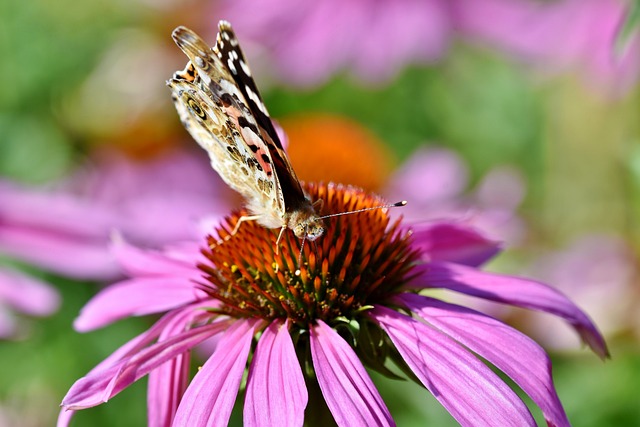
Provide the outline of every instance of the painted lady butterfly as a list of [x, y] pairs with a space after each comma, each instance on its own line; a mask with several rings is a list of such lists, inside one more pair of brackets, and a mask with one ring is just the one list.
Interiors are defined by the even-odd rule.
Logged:
[[251, 216], [242, 217], [232, 235], [236, 232], [242, 221], [253, 220], [268, 228], [281, 228], [279, 240], [286, 228], [290, 228], [298, 238], [314, 241], [325, 232], [322, 220], [316, 213], [312, 202], [305, 194], [284, 150], [254, 81], [237, 39], [229, 23], [220, 20], [216, 45], [212, 49], [194, 32], [184, 27], [177, 27], [172, 34], [173, 39], [190, 60], [184, 70], [177, 72], [167, 83], [171, 89], [174, 102], [183, 124], [194, 138], [209, 154], [212, 166], [229, 186], [244, 196]]

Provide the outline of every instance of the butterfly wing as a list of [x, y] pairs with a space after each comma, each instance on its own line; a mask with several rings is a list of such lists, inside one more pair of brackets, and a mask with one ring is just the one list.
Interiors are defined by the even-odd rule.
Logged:
[[309, 203], [279, 139], [278, 135], [252, 76], [246, 60], [240, 48], [239, 43], [231, 26], [227, 21], [220, 21], [217, 42], [215, 50], [221, 61], [226, 67], [244, 98], [253, 116], [256, 120], [260, 133], [268, 148], [279, 182], [287, 212], [291, 212], [301, 208]]
[[194, 138], [209, 154], [212, 166], [227, 184], [245, 197], [248, 209], [259, 216], [258, 222], [267, 227], [274, 228], [284, 226], [285, 202], [269, 147], [270, 141], [266, 141], [246, 98], [230, 72], [228, 65], [223, 63], [216, 49], [211, 49], [198, 35], [183, 27], [178, 27], [172, 35], [177, 44], [190, 59], [184, 71], [175, 73], [169, 83], [176, 108], [184, 125]]

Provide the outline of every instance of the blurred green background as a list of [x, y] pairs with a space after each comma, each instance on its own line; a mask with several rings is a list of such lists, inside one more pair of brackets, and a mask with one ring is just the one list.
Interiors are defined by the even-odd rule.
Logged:
[[[613, 358], [603, 363], [578, 344], [574, 336], [560, 346], [555, 335], [565, 327], [557, 320], [513, 311], [503, 316], [541, 342], [553, 357], [556, 386], [572, 423], [577, 426], [639, 425], [638, 386], [640, 379], [638, 252], [640, 198], [640, 91], [638, 69], [631, 67], [632, 79], [622, 89], [613, 87], [620, 77], [614, 75], [598, 82], [583, 74], [580, 64], [551, 73], [543, 61], [532, 67], [452, 26], [446, 52], [429, 64], [409, 63], [381, 81], [364, 81], [342, 69], [316, 84], [292, 86], [258, 61], [254, 71], [272, 117], [293, 124], [301, 114], [329, 113], [350, 119], [385, 144], [391, 175], [420, 147], [443, 147], [455, 151], [470, 171], [465, 197], [470, 197], [488, 173], [505, 165], [519, 173], [526, 190], [524, 202], [515, 208], [523, 229], [490, 268], [497, 271], [532, 275], [547, 280], [569, 276], [567, 287], [552, 282], [576, 301], [604, 330]], [[169, 37], [176, 25], [191, 26], [212, 41], [217, 20], [223, 18], [216, 2], [133, 2], [100, 0], [87, 2], [33, 0], [29, 2], [0, 2], [0, 75], [4, 76], [0, 91], [0, 177], [28, 184], [45, 184], [65, 176], [89, 154], [108, 146], [139, 159], [154, 155], [168, 145], [192, 145], [175, 114], [165, 80], [186, 61]], [[99, 290], [99, 283], [73, 281], [20, 264], [26, 271], [57, 286], [64, 300], [58, 313], [46, 319], [21, 318], [29, 332], [18, 339], [0, 342], [0, 426], [48, 426], [54, 423], [60, 401], [72, 383], [127, 340], [146, 329], [153, 319], [129, 319], [95, 332], [80, 334], [72, 330], [72, 321], [86, 301]], [[616, 298], [600, 299], [612, 279], [600, 270], [583, 289], [571, 283], [571, 274], [582, 277], [583, 270], [556, 275], [543, 270], [572, 251], [580, 252], [583, 237], [606, 236], [619, 244], [618, 260], [628, 274], [617, 275]], [[382, 394], [399, 426], [456, 424], [427, 392], [408, 382], [395, 382], [375, 377]], [[137, 426], [146, 424], [145, 379], [104, 405], [78, 413], [73, 425], [110, 426]], [[598, 268], [599, 258], [575, 266], [580, 269]], [[300, 175], [305, 176], [304, 161], [292, 157]], [[636, 36], [632, 21], [627, 32]], [[240, 425], [240, 411], [233, 418]]]

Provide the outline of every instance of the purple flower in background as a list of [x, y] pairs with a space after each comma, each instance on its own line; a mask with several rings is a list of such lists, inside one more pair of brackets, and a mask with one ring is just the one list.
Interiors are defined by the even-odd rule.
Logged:
[[366, 81], [381, 81], [389, 78], [408, 64], [437, 61], [447, 51], [452, 37], [458, 34], [462, 39], [485, 42], [545, 71], [581, 70], [593, 81], [618, 93], [626, 91], [637, 82], [640, 74], [640, 32], [632, 33], [626, 41], [620, 35], [630, 5], [623, 0], [562, 0], [551, 2], [532, 0], [409, 0], [389, 1], [359, 0], [351, 2], [330, 1], [320, 2], [296, 2], [292, 0], [271, 0], [256, 7], [248, 0], [227, 0], [215, 4], [215, 14], [232, 22], [249, 51], [254, 50], [249, 56], [259, 60], [264, 57], [275, 68], [277, 77], [288, 84], [307, 85], [321, 84], [335, 74], [345, 70]]
[[626, 91], [637, 82], [640, 75], [640, 33], [636, 31], [625, 43], [620, 43], [620, 32], [624, 24], [629, 4], [621, 0], [564, 0], [549, 2], [526, 0], [454, 0], [453, 5], [455, 28], [466, 37], [485, 42], [529, 63], [533, 63], [545, 72], [571, 69], [583, 71], [591, 80], [619, 93]]
[[[549, 251], [538, 257], [529, 268], [530, 274], [542, 280], [551, 281], [557, 284], [558, 288], [569, 294], [593, 315], [605, 335], [625, 333], [630, 324], [628, 319], [637, 317], [636, 312], [637, 272], [633, 252], [619, 235], [608, 234], [589, 234], [581, 236], [560, 250]], [[571, 348], [572, 338], [569, 330], [565, 328], [550, 327], [549, 319], [536, 319], [528, 323], [528, 329], [546, 344], [556, 349], [567, 350]]]
[[[248, 0], [226, 0], [215, 6], [215, 13], [232, 23], [247, 50], [251, 51], [251, 42], [258, 44], [267, 51], [280, 79], [290, 84], [307, 85], [320, 84], [336, 73], [347, 70], [358, 77], [370, 81], [386, 80], [409, 63], [428, 62], [438, 59], [448, 47], [450, 26], [447, 2], [442, 0], [359, 0], [347, 2], [336, 0], [320, 2], [301, 2], [293, 0], [273, 0], [261, 2], [259, 6]], [[251, 53], [249, 57], [260, 57]]]
[[513, 245], [518, 243], [525, 231], [523, 222], [518, 216], [516, 212], [525, 195], [525, 186], [523, 178], [517, 170], [506, 166], [495, 168], [484, 176], [474, 191], [466, 195], [468, 184], [468, 171], [462, 158], [454, 152], [444, 148], [425, 147], [417, 150], [393, 175], [383, 192], [388, 198], [410, 200], [409, 204], [401, 210], [392, 213], [397, 216], [402, 215], [406, 221], [414, 223], [414, 227], [420, 227], [430, 221], [446, 219], [465, 223], [494, 239]]
[[[507, 304], [552, 313], [567, 321], [599, 356], [607, 357], [606, 344], [588, 317], [563, 295], [540, 282], [480, 271], [477, 266], [496, 252], [496, 245], [464, 225], [441, 222], [413, 230], [401, 221], [392, 221], [384, 209], [328, 219], [326, 235], [301, 249], [301, 242], [288, 232], [277, 247], [278, 230], [268, 230], [252, 222], [244, 222], [235, 236], [229, 235], [242, 213], [235, 213], [209, 237], [200, 252], [195, 246], [174, 247], [167, 252], [144, 251], [119, 241], [114, 248], [118, 260], [131, 278], [104, 289], [84, 309], [74, 325], [84, 332], [128, 316], [167, 312], [147, 331], [127, 343], [72, 386], [62, 404], [59, 426], [67, 425], [73, 411], [102, 404], [143, 376], [149, 374], [148, 399], [149, 426], [195, 426], [226, 425], [247, 368], [244, 421], [247, 426], [302, 426], [307, 402], [323, 399], [339, 426], [395, 424], [364, 366], [386, 373], [389, 359], [410, 371], [462, 425], [536, 425], [524, 402], [476, 354], [509, 376], [540, 408], [550, 426], [570, 425], [553, 386], [549, 357], [534, 341], [511, 327], [474, 310], [417, 293], [434, 289], [444, 289]], [[355, 188], [329, 185], [307, 185], [312, 200], [323, 199], [322, 214], [377, 206], [384, 201]], [[213, 337], [218, 339], [215, 350], [190, 381], [189, 374], [192, 347]], [[321, 414], [308, 412], [308, 423]]]
[[199, 156], [192, 155], [185, 151], [173, 150], [151, 160], [135, 161], [117, 153], [104, 153], [95, 164], [88, 165], [54, 187], [38, 189], [21, 187], [9, 182], [0, 182], [0, 253], [57, 273], [79, 279], [112, 279], [120, 275], [120, 269], [108, 248], [113, 232], [121, 233], [126, 239], [142, 245], [156, 247], [171, 242], [192, 239], [199, 235], [199, 222], [207, 218], [215, 218], [227, 210], [225, 187], [211, 174], [209, 165]]
[[22, 314], [39, 317], [51, 315], [58, 309], [60, 301], [57, 291], [45, 283], [13, 269], [2, 267], [0, 271], [0, 339], [12, 338], [20, 335], [19, 325], [16, 321], [15, 314]]

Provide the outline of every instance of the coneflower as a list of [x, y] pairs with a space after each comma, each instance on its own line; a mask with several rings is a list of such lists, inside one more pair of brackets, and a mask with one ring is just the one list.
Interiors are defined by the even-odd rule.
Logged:
[[[173, 248], [165, 253], [142, 251], [120, 242], [114, 248], [131, 278], [105, 289], [86, 306], [75, 324], [79, 330], [89, 330], [126, 316], [166, 312], [148, 331], [130, 341], [73, 386], [62, 402], [63, 410], [77, 410], [101, 404], [143, 376], [149, 374], [148, 407], [150, 426], [226, 426], [240, 388], [245, 388], [244, 424], [250, 426], [293, 426], [323, 424], [328, 416], [341, 426], [394, 425], [394, 421], [365, 368], [391, 375], [390, 360], [411, 378], [422, 383], [463, 426], [536, 425], [523, 401], [479, 356], [509, 376], [539, 406], [549, 426], [570, 425], [553, 386], [549, 357], [534, 341], [500, 321], [470, 309], [426, 296], [430, 288], [443, 288], [495, 301], [550, 312], [568, 321], [599, 356], [607, 357], [606, 344], [588, 317], [564, 296], [540, 282], [479, 271], [475, 265], [462, 265], [464, 259], [477, 259], [482, 236], [458, 224], [436, 223], [415, 233], [400, 220], [392, 222], [384, 209], [326, 219], [326, 232], [319, 240], [304, 245], [289, 231], [276, 248], [277, 232], [246, 221], [233, 236], [230, 232], [243, 212], [234, 213], [204, 242], [201, 251]], [[304, 186], [312, 200], [323, 200], [321, 215], [383, 205], [378, 197], [352, 187], [314, 184]], [[219, 337], [215, 349], [193, 378], [189, 376], [192, 349], [210, 337]], [[58, 425], [67, 425], [71, 412], [62, 411]], [[495, 253], [495, 247], [485, 240], [487, 252]]]

